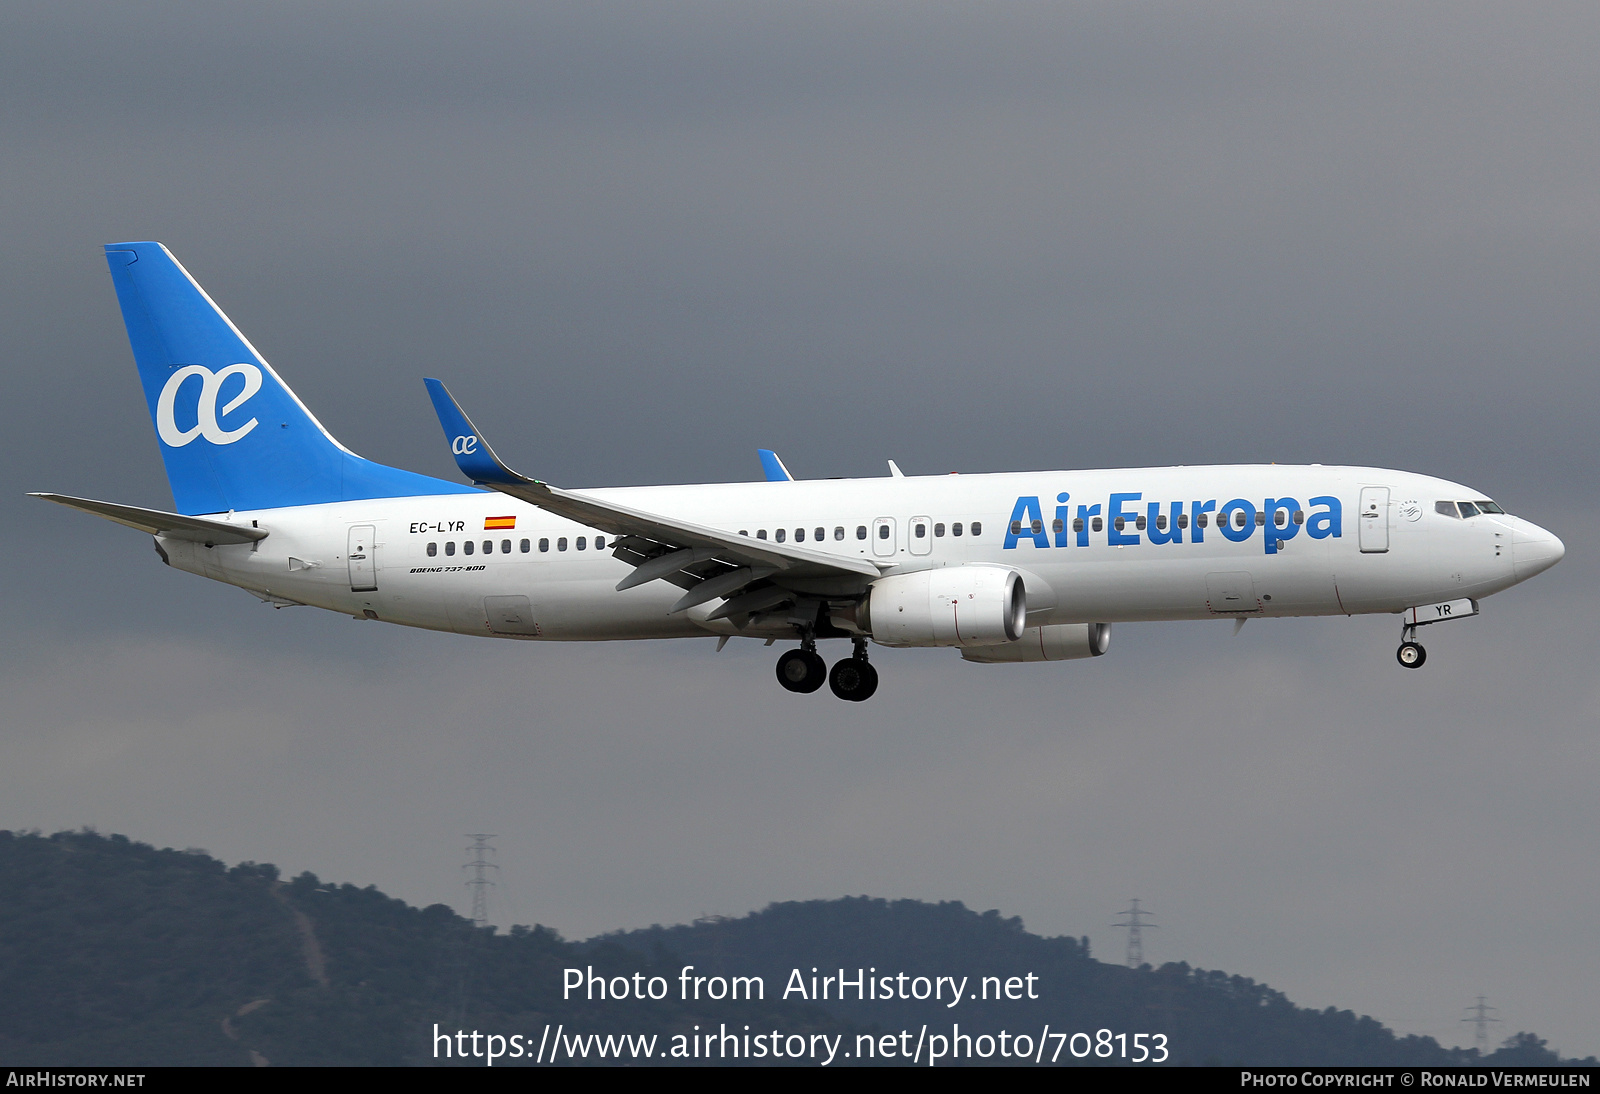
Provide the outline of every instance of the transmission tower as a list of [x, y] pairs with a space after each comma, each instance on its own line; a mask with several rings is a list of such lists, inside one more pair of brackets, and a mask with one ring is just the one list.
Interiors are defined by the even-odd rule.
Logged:
[[1128, 930], [1126, 962], [1129, 968], [1137, 968], [1144, 963], [1142, 948], [1142, 929], [1155, 929], [1158, 925], [1145, 921], [1154, 914], [1140, 907], [1139, 898], [1132, 898], [1129, 909], [1116, 913], [1124, 919], [1112, 926]]
[[498, 837], [493, 834], [469, 834], [465, 837], [474, 841], [467, 851], [471, 858], [462, 868], [473, 872], [465, 885], [472, 893], [472, 905], [471, 918], [477, 927], [488, 926], [488, 889], [496, 884], [487, 877], [489, 870], [499, 871], [500, 867], [487, 859], [497, 851], [488, 841]]
[[1468, 1016], [1461, 1019], [1461, 1021], [1475, 1023], [1475, 1046], [1480, 1056], [1487, 1054], [1489, 1041], [1488, 1034], [1488, 1023], [1503, 1021], [1497, 1017], [1490, 1016], [1490, 1012], [1497, 1011], [1495, 1007], [1486, 1005], [1484, 995], [1478, 995], [1476, 1004], [1466, 1009]]

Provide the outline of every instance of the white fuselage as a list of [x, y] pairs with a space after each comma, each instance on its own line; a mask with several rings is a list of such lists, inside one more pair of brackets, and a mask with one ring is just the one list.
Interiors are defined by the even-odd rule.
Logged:
[[[1483, 495], [1452, 482], [1404, 472], [1354, 467], [1240, 465], [642, 487], [585, 491], [589, 497], [734, 533], [794, 543], [802, 529], [804, 547], [882, 564], [889, 575], [968, 562], [1014, 567], [1026, 581], [1029, 624], [1195, 619], [1232, 615], [1297, 616], [1400, 612], [1412, 606], [1491, 595], [1541, 571], [1560, 558], [1560, 540], [1525, 520], [1491, 512], [1465, 519], [1437, 512], [1436, 503], [1481, 499]], [[621, 640], [717, 634], [783, 634], [783, 624], [739, 630], [727, 618], [706, 622], [712, 604], [669, 615], [683, 589], [658, 579], [618, 593], [614, 588], [633, 568], [595, 545], [596, 532], [497, 492], [344, 502], [228, 514], [230, 522], [258, 525], [270, 534], [257, 543], [213, 546], [163, 537], [158, 545], [173, 566], [245, 588], [274, 602], [303, 604], [399, 624], [467, 634], [558, 640]], [[505, 598], [526, 597], [532, 620], [496, 626], [495, 606]], [[1236, 498], [1250, 504], [1248, 524], [1222, 531], [1216, 514]], [[865, 579], [811, 590], [823, 598], [860, 596]], [[512, 516], [514, 528], [485, 527]]]

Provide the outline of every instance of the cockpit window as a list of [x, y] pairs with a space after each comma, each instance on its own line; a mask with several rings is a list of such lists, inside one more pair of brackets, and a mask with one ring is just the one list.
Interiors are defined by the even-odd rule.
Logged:
[[1497, 514], [1504, 515], [1504, 510], [1494, 502], [1486, 499], [1481, 499], [1474, 501], [1439, 501], [1434, 504], [1437, 513], [1454, 518], [1466, 519], [1482, 514]]

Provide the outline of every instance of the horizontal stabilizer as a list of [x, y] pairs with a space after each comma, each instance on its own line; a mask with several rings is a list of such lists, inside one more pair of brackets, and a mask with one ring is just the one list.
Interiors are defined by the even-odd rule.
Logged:
[[30, 495], [80, 510], [152, 535], [204, 543], [208, 545], [249, 543], [267, 538], [268, 532], [259, 528], [218, 520], [180, 515], [138, 507], [49, 493], [31, 493]]

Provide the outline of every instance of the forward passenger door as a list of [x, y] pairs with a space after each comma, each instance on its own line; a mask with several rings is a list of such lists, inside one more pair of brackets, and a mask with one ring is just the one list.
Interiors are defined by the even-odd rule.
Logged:
[[1363, 487], [1360, 494], [1359, 533], [1358, 533], [1360, 553], [1383, 553], [1389, 550], [1389, 489], [1382, 487]]

